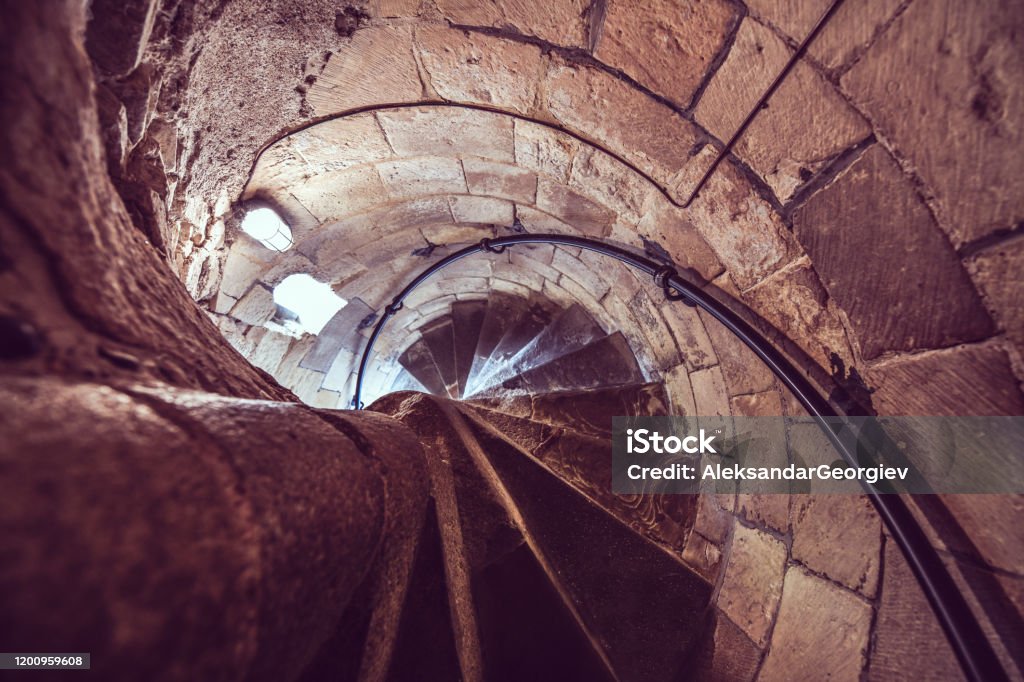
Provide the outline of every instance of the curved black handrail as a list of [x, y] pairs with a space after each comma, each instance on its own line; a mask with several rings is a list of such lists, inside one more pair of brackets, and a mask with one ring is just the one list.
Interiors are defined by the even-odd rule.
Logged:
[[[797, 368], [748, 323], [726, 306], [695, 285], [680, 278], [673, 268], [616, 245], [586, 238], [556, 234], [524, 234], [483, 240], [449, 255], [421, 272], [388, 305], [369, 338], [361, 359], [355, 387], [353, 403], [359, 410], [363, 378], [374, 345], [389, 319], [402, 308], [404, 299], [433, 274], [466, 257], [481, 252], [501, 253], [508, 246], [527, 244], [552, 244], [576, 247], [610, 256], [652, 275], [670, 299], [699, 307], [715, 318], [756, 354], [795, 396], [816, 422], [841, 456], [850, 466], [859, 468], [858, 456], [840, 436], [842, 417]], [[1009, 679], [981, 626], [944, 563], [901, 496], [883, 493], [865, 480], [860, 480], [865, 492], [900, 548], [927, 598], [967, 678], [976, 682]]]

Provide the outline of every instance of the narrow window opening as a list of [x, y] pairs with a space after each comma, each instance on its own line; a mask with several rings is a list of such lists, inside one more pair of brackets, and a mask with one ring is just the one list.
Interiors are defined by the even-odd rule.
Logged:
[[242, 230], [259, 241], [267, 248], [280, 252], [286, 251], [292, 247], [293, 241], [290, 228], [284, 221], [272, 208], [260, 207], [249, 211], [242, 220]]
[[276, 286], [273, 292], [273, 298], [276, 304], [287, 311], [294, 314], [296, 323], [305, 331], [312, 334], [319, 334], [330, 319], [343, 307], [347, 304], [346, 300], [336, 295], [329, 285], [316, 280], [308, 274], [295, 274], [287, 277]]

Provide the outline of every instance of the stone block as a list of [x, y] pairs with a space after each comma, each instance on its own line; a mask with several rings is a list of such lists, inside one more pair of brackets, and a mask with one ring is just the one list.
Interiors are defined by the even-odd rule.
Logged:
[[272, 331], [267, 332], [248, 358], [251, 363], [270, 374], [274, 375], [293, 341], [293, 337]]
[[261, 177], [276, 177], [294, 182], [301, 181], [303, 176], [328, 170], [339, 170], [390, 158], [395, 155], [372, 112], [328, 120], [287, 136], [271, 148], [283, 147], [299, 161], [292, 173], [283, 175], [271, 164], [265, 169], [263, 156], [257, 166]]
[[428, 75], [431, 86], [443, 99], [456, 102], [481, 104], [525, 114], [533, 109], [537, 95], [537, 86], [544, 67], [542, 52], [537, 46], [476, 32], [472, 33], [445, 28], [428, 27], [417, 29], [416, 38], [421, 62]]
[[273, 317], [276, 312], [276, 306], [271, 291], [261, 285], [257, 285], [250, 288], [247, 292], [230, 311], [231, 316], [249, 325], [262, 325]]
[[724, 46], [738, 15], [736, 6], [723, 0], [709, 2], [680, 4], [671, 0], [610, 0], [606, 6], [603, 26], [596, 45], [595, 56], [603, 62], [622, 71], [648, 89], [672, 101], [681, 108], [686, 108], [709, 67]]
[[679, 364], [682, 360], [674, 338], [659, 309], [659, 305], [654, 302], [645, 290], [641, 290], [630, 300], [629, 307], [641, 326], [643, 332], [651, 344], [650, 348], [657, 362], [657, 369], [666, 370]]
[[[661, 312], [672, 334], [683, 361], [690, 372], [718, 364], [719, 360], [697, 309], [689, 307], [680, 302], [664, 302], [661, 306]], [[651, 295], [661, 296], [660, 292]]]
[[578, 231], [592, 237], [602, 237], [607, 235], [617, 215], [611, 209], [595, 203], [578, 193], [561, 184], [542, 176], [538, 179], [537, 208], [572, 226]]
[[582, 235], [581, 230], [574, 226], [568, 224], [554, 215], [522, 204], [516, 204], [516, 216], [527, 231], [535, 233], [554, 233], [576, 235]]
[[1024, 347], [1024, 306], [1020, 306], [1019, 299], [1024, 289], [1024, 239], [1019, 232], [1016, 237], [1007, 240], [997, 245], [981, 251], [967, 261], [966, 266], [975, 284], [979, 289], [988, 307], [993, 313], [1000, 327], [1018, 347]]
[[876, 409], [882, 415], [1024, 415], [1024, 399], [1006, 352], [997, 346], [965, 346], [958, 348], [902, 358], [879, 364], [868, 371], [869, 383], [876, 388], [873, 398]]
[[470, 194], [503, 198], [516, 202], [527, 204], [535, 204], [537, 192], [537, 177], [533, 172], [511, 165], [471, 157], [463, 158], [463, 167]]
[[513, 118], [502, 114], [458, 107], [416, 107], [379, 111], [376, 115], [394, 152], [400, 156], [453, 156], [468, 154], [493, 160], [510, 163], [514, 160], [513, 139]]
[[872, 599], [876, 593], [881, 562], [881, 524], [877, 514], [867, 498], [858, 495], [794, 495], [791, 516], [793, 538], [792, 557], [812, 570], [861, 593]]
[[569, 183], [574, 190], [587, 196], [597, 203], [615, 211], [619, 220], [631, 224], [636, 224], [640, 217], [647, 197], [658, 189], [652, 183], [613, 157], [598, 150], [586, 147], [576, 155], [571, 171]]
[[871, 605], [848, 592], [797, 567], [787, 570], [782, 599], [769, 650], [759, 675], [760, 680], [821, 679], [856, 682], [861, 678], [868, 646], [872, 613]]
[[451, 210], [455, 220], [461, 223], [482, 224], [505, 226], [511, 226], [514, 220], [513, 204], [505, 200], [488, 197], [458, 195], [450, 197]]
[[459, 194], [468, 193], [461, 163], [456, 159], [441, 157], [422, 157], [378, 163], [376, 167], [382, 182], [393, 199], [407, 199], [425, 195], [450, 193]]
[[[867, 359], [878, 357], [882, 352], [943, 347], [991, 336], [995, 328], [977, 293], [947, 239], [936, 226], [928, 210], [892, 158], [878, 144], [869, 149], [830, 186], [814, 195], [795, 215], [793, 228], [835, 301], [846, 312], [859, 339], [863, 356]], [[855, 266], [849, 260], [856, 253]]]
[[572, 161], [582, 148], [582, 143], [574, 137], [550, 127], [533, 122], [517, 119], [515, 123], [515, 156], [517, 165], [551, 177], [557, 181], [568, 182]]
[[671, 414], [675, 416], [697, 416], [697, 412], [693, 390], [690, 383], [689, 376], [684, 365], [678, 365], [664, 373], [663, 378], [671, 401], [672, 409]]
[[[871, 42], [882, 27], [901, 6], [900, 0], [863, 0], [855, 3], [845, 3], [839, 8], [808, 48], [809, 55], [828, 69], [835, 70], [845, 66], [858, 57]], [[748, 0], [747, 5], [752, 14], [762, 21], [772, 24], [791, 38], [794, 43], [802, 41], [831, 4], [826, 0], [802, 0], [782, 3], [771, 0]]]
[[423, 89], [413, 52], [412, 30], [408, 27], [368, 27], [355, 32], [350, 40], [333, 53], [314, 84], [309, 89], [305, 97], [317, 117], [385, 102], [392, 103], [413, 102], [423, 98]]
[[557, 0], [553, 2], [541, 2], [537, 0], [499, 0], [495, 2], [482, 3], [471, 0], [439, 0], [436, 4], [442, 15], [452, 23], [458, 25], [491, 27], [535, 37], [557, 45], [572, 47], [586, 47], [588, 4], [583, 0]]
[[388, 195], [375, 166], [360, 166], [346, 170], [326, 172], [315, 176], [305, 182], [289, 185], [288, 192], [298, 201], [321, 223], [327, 223], [369, 210], [388, 200]]
[[717, 366], [689, 373], [690, 380], [696, 404], [698, 416], [709, 417], [727, 417], [731, 415], [730, 408], [721, 369]]
[[610, 290], [610, 285], [603, 276], [600, 270], [593, 269], [583, 263], [580, 259], [570, 254], [562, 248], [555, 248], [551, 264], [552, 269], [562, 272], [563, 278], [568, 277], [586, 290], [590, 296], [599, 301]]
[[[270, 268], [274, 258], [277, 254], [270, 251], [261, 246], [259, 248], [266, 252], [266, 256], [255, 260], [244, 254], [251, 251], [243, 247], [252, 245], [244, 243], [254, 241], [247, 235], [240, 235], [229, 251], [227, 255], [220, 287], [220, 291], [235, 299], [241, 298], [249, 288], [261, 275], [265, 271]], [[257, 252], [258, 257], [262, 255]]]
[[695, 664], [691, 674], [694, 680], [710, 680], [716, 682], [751, 682], [756, 678], [758, 667], [762, 658], [762, 652], [738, 626], [717, 610], [712, 612], [712, 620], [705, 629], [703, 640], [694, 653]]
[[[867, 138], [872, 133], [868, 123], [846, 103], [834, 87], [810, 66], [799, 62], [746, 131], [734, 149], [772, 188], [777, 197], [785, 203], [800, 185], [840, 152]], [[695, 112], [695, 119], [721, 140], [728, 139], [738, 128], [744, 117], [782, 69], [791, 55], [791, 48], [768, 28], [748, 17], [743, 22], [726, 59], [701, 97]]]
[[749, 636], [759, 647], [764, 647], [782, 595], [787, 555], [785, 545], [766, 533], [736, 524], [734, 528], [731, 548], [718, 601], [719, 608]]
[[885, 568], [873, 637], [874, 641], [866, 678], [873, 682], [889, 682], [910, 679], [932, 682], [964, 679], [955, 655], [949, 646], [944, 633], [915, 577], [899, 549], [887, 535], [885, 545]]
[[691, 222], [727, 269], [732, 279], [740, 289], [747, 289], [792, 259], [797, 251], [783, 222], [771, 205], [756, 194], [748, 181], [731, 162], [725, 161], [716, 170], [689, 209], [689, 217]]
[[534, 259], [531, 254], [516, 249], [509, 252], [511, 266], [525, 268], [531, 270], [546, 279], [557, 283], [562, 273], [550, 265], [545, 263], [541, 260]]
[[744, 297], [754, 312], [774, 327], [788, 341], [794, 342], [812, 359], [824, 368], [829, 368], [831, 355], [835, 353], [846, 362], [849, 367], [853, 365], [852, 354], [845, 330], [833, 307], [829, 305], [829, 297], [818, 278], [817, 274], [805, 259], [796, 262], [769, 277], [744, 293]]
[[655, 243], [668, 252], [673, 262], [681, 272], [691, 270], [697, 280], [710, 281], [722, 273], [724, 269], [713, 249], [707, 243], [695, 226], [686, 210], [676, 208], [660, 195], [655, 195], [635, 228], [637, 233]]
[[930, 190], [940, 223], [957, 246], [1020, 222], [1024, 216], [1024, 157], [1018, 152], [1024, 142], [1024, 100], [1017, 84], [1024, 69], [1024, 56], [1018, 48], [1020, 31], [1024, 28], [1024, 16], [1016, 6], [997, 4], [974, 5], [950, 0], [928, 0], [914, 3], [897, 18], [841, 80], [842, 87], [875, 124]]
[[735, 396], [762, 392], [772, 387], [774, 383], [774, 375], [767, 365], [750, 350], [747, 346], [715, 319], [701, 310], [699, 314], [719, 361], [728, 395]]
[[666, 186], [670, 180], [688, 161], [698, 137], [696, 128], [666, 105], [640, 92], [614, 76], [598, 69], [555, 62], [550, 68], [544, 85], [545, 103], [548, 113], [560, 123], [587, 139], [600, 140], [605, 148], [629, 162], [662, 186]]

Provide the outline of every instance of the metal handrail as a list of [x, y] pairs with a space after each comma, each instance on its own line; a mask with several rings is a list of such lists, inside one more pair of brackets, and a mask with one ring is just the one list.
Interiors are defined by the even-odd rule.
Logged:
[[[618, 246], [592, 239], [558, 234], [524, 234], [483, 240], [449, 255], [421, 272], [387, 305], [369, 338], [361, 359], [352, 403], [358, 410], [363, 407], [360, 401], [363, 379], [373, 347], [389, 319], [401, 309], [405, 298], [432, 275], [467, 256], [483, 252], [501, 253], [506, 247], [525, 244], [552, 244], [575, 247], [613, 257], [653, 276], [668, 298], [698, 307], [714, 317], [758, 356], [793, 394], [813, 418], [846, 463], [855, 468], [861, 467], [856, 454], [840, 436], [843, 418], [800, 371], [760, 333], [728, 307], [695, 285], [680, 278], [673, 267]], [[884, 492], [861, 478], [862, 487], [906, 559], [941, 625], [966, 677], [975, 682], [1010, 679], [954, 579], [902, 497]]]

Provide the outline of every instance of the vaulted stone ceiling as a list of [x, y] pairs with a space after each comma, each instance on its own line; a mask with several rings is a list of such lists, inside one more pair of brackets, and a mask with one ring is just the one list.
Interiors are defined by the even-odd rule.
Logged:
[[[882, 411], [954, 411], [967, 406], [912, 398], [906, 387], [933, 375], [936, 362], [997, 383], [983, 409], [998, 411], [1020, 407], [1006, 342], [1020, 341], [1021, 320], [1004, 276], [1020, 258], [1020, 240], [1001, 238], [1021, 218], [1020, 157], [1008, 155], [1021, 113], [1008, 86], [1021, 66], [1011, 45], [1012, 28], [996, 8], [970, 13], [944, 2], [850, 2], [840, 10], [688, 209], [681, 207], [710, 162], [825, 6], [738, 5], [724, 0], [677, 7], [624, 2], [547, 4], [382, 2], [341, 9], [309, 3], [283, 3], [257, 13], [246, 3], [228, 3], [215, 23], [196, 22], [182, 49], [165, 37], [161, 98], [180, 108], [151, 111], [148, 136], [160, 142], [165, 170], [178, 177], [166, 242], [191, 291], [218, 313], [227, 313], [257, 278], [265, 285], [300, 266], [299, 259], [224, 279], [223, 233], [252, 258], [237, 231], [237, 207], [244, 198], [260, 195], [277, 203], [305, 241], [298, 251], [345, 296], [358, 296], [377, 310], [420, 264], [410, 253], [433, 244], [450, 249], [507, 228], [585, 233], [669, 253], [796, 344], [826, 380], [836, 359], [866, 376]], [[171, 68], [182, 55], [192, 56], [186, 91], [168, 96], [184, 79]], [[907, 110], [956, 129], [943, 137], [932, 124], [906, 126]], [[946, 36], [931, 36], [934, 13], [948, 13]], [[327, 240], [335, 260], [327, 267], [316, 256]], [[182, 143], [166, 133], [168, 122], [177, 127]], [[528, 269], [509, 265], [524, 280]]]

